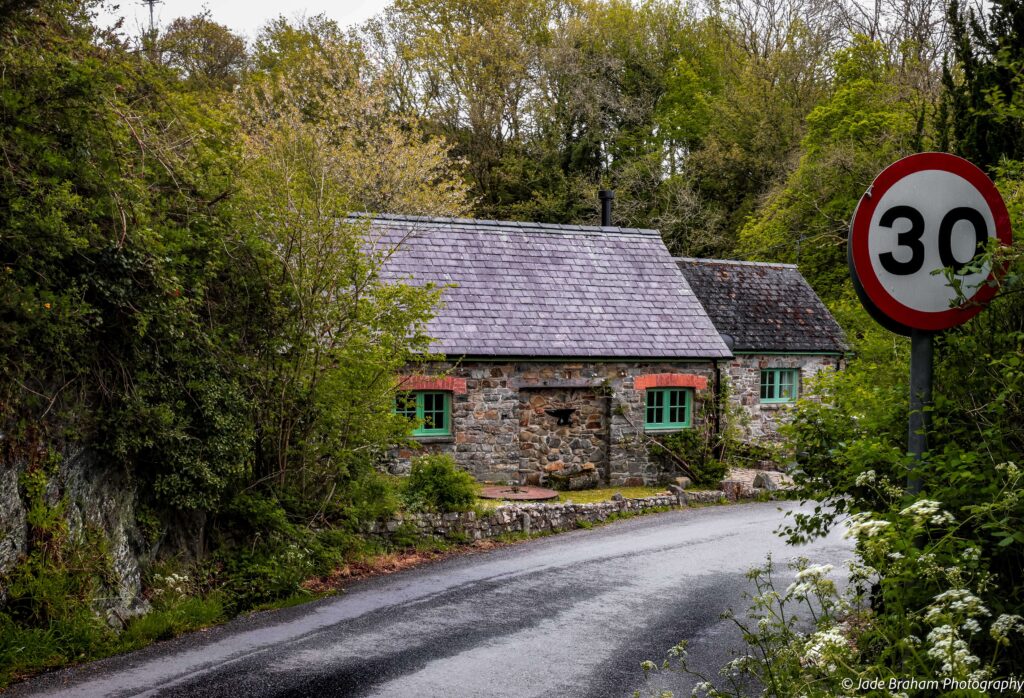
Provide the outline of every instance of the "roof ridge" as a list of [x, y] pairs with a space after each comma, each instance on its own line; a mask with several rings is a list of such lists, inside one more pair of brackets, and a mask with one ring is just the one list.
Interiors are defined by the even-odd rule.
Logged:
[[482, 219], [430, 216], [422, 216], [403, 214], [376, 214], [365, 212], [354, 212], [345, 216], [350, 219], [369, 219], [373, 221], [386, 221], [398, 223], [413, 223], [438, 224], [465, 227], [473, 227], [478, 230], [489, 228], [513, 228], [529, 232], [554, 233], [595, 233], [655, 236], [660, 237], [660, 231], [653, 229], [624, 227], [616, 226], [597, 226], [519, 221], [506, 221], [490, 219]]
[[741, 260], [730, 260], [706, 258], [686, 257], [674, 257], [673, 259], [678, 262], [690, 262], [706, 264], [731, 264], [747, 266], [759, 266], [797, 269], [799, 265], [790, 263], [753, 261]]

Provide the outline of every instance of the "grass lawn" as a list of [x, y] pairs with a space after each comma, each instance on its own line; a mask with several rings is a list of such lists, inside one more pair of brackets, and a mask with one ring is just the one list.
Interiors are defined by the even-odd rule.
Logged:
[[610, 500], [614, 494], [619, 493], [626, 498], [641, 498], [667, 493], [666, 487], [646, 486], [639, 487], [604, 487], [592, 489], [567, 492], [560, 492], [557, 502], [569, 502], [579, 504], [600, 502]]
[[[611, 500], [612, 496], [617, 493], [621, 493], [624, 498], [640, 498], [666, 493], [665, 487], [644, 487], [608, 487], [560, 493], [558, 498], [554, 500], [547, 500], [541, 503], [574, 503], [578, 504], [599, 502]], [[506, 500], [499, 500], [479, 499], [478, 504], [482, 509], [489, 510], [510, 503]]]

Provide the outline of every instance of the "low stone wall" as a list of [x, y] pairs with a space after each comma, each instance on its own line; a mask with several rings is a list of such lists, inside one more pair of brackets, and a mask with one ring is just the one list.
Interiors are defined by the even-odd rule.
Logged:
[[434, 513], [400, 513], [394, 518], [371, 525], [369, 533], [389, 538], [398, 531], [423, 536], [451, 537], [476, 540], [498, 537], [505, 534], [554, 532], [574, 529], [582, 524], [603, 522], [613, 514], [634, 513], [665, 507], [678, 508], [693, 503], [719, 503], [727, 501], [726, 493], [721, 491], [688, 491], [679, 497], [670, 494], [634, 499], [623, 499], [594, 503], [579, 504], [567, 503], [554, 504], [536, 503], [521, 503], [504, 505], [480, 517], [474, 512], [438, 514]]

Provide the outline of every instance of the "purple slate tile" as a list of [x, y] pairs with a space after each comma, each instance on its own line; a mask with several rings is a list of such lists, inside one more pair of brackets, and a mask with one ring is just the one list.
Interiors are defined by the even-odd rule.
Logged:
[[384, 268], [382, 278], [398, 282], [412, 271], [420, 283], [458, 284], [443, 291], [445, 303], [428, 325], [428, 332], [439, 338], [433, 350], [455, 355], [591, 356], [709, 358], [730, 355], [655, 231], [626, 229], [419, 218], [388, 216], [375, 220], [373, 232], [381, 249], [406, 239]]

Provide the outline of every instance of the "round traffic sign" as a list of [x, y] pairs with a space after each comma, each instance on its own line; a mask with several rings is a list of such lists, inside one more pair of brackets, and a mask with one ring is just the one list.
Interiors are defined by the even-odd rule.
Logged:
[[[1012, 243], [1008, 211], [996, 187], [980, 168], [963, 159], [946, 153], [921, 153], [905, 158], [882, 170], [859, 202], [850, 228], [849, 259], [854, 285], [866, 308], [878, 321], [893, 331], [908, 335], [911, 330], [940, 331], [960, 324], [977, 314], [996, 291], [988, 265], [976, 271], [966, 265], [986, 248], [989, 238], [997, 238], [1005, 245]], [[952, 268], [966, 302], [957, 306], [958, 293], [941, 269]]]

